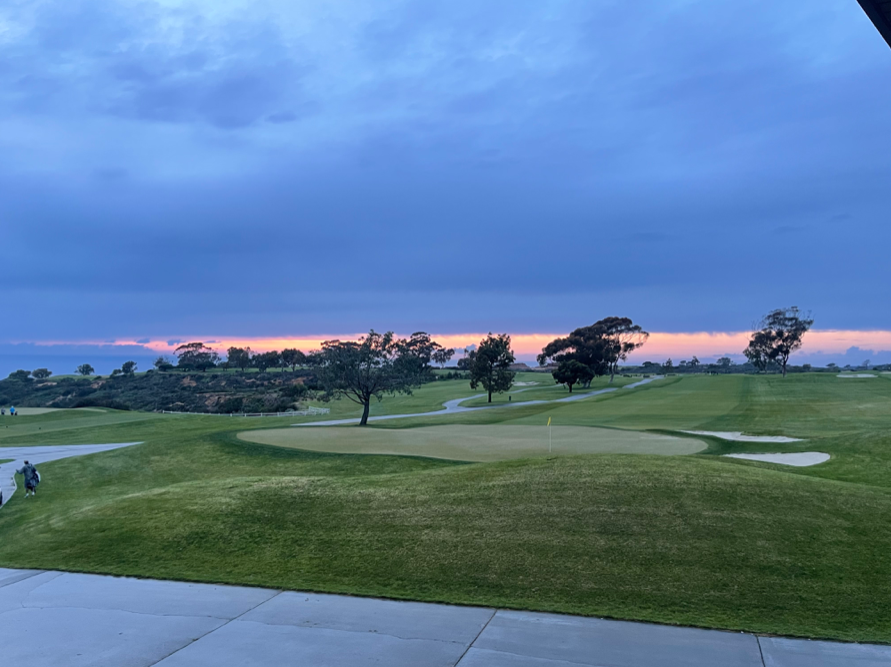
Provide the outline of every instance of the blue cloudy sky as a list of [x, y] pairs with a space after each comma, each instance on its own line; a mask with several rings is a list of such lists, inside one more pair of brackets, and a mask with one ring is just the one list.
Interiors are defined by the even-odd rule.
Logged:
[[381, 329], [436, 331], [560, 331], [613, 314], [629, 315], [654, 331], [739, 331], [772, 307], [796, 304], [813, 311], [819, 328], [891, 330], [888, 191], [891, 180], [891, 52], [854, 0], [728, 3], [684, 0], [604, 1], [336, 0], [241, 1], [6, 0], [0, 7], [0, 342], [139, 340], [181, 336], [293, 336]]

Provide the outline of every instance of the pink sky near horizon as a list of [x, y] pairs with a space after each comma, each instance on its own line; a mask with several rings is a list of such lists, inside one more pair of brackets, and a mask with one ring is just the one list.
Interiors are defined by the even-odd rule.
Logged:
[[[657, 360], [670, 357], [677, 361], [694, 355], [704, 358], [728, 354], [740, 355], [747, 344], [751, 332], [688, 332], [684, 333], [652, 332], [645, 346], [632, 356], [632, 360], [641, 361], [651, 357]], [[852, 347], [878, 351], [891, 350], [891, 331], [813, 330], [805, 336], [802, 354], [840, 354]], [[306, 351], [318, 348], [322, 341], [331, 339], [354, 340], [363, 334], [346, 334], [338, 336], [258, 337], [183, 337], [181, 341], [214, 341], [209, 345], [222, 353], [229, 347], [249, 347], [255, 351], [281, 350], [287, 348], [296, 348]], [[548, 342], [565, 333], [528, 333], [524, 334], [512, 334], [512, 346], [518, 357], [527, 359], [538, 354]], [[430, 334], [436, 341], [447, 347], [462, 348], [479, 343], [486, 333], [467, 333], [463, 334]], [[172, 337], [141, 344], [135, 340], [116, 340], [111, 346], [140, 345], [161, 354], [172, 354], [177, 345], [167, 343]], [[36, 345], [79, 344], [109, 345], [109, 343], [88, 341], [43, 342]]]

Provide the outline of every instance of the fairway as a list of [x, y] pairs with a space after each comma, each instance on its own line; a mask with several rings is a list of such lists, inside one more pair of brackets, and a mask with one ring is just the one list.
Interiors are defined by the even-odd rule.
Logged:
[[[891, 375], [854, 382], [826, 373], [789, 375], [672, 377], [630, 390], [622, 389], [572, 402], [503, 406], [471, 412], [419, 416], [450, 401], [475, 395], [466, 382], [447, 380], [426, 385], [410, 396], [386, 397], [374, 406], [377, 415], [417, 414], [369, 426], [293, 427], [291, 417], [258, 419], [123, 412], [61, 411], [4, 420], [0, 445], [17, 447], [142, 441], [140, 446], [40, 464], [45, 479], [36, 503], [18, 494], [0, 510], [0, 534], [17, 536], [0, 542], [0, 567], [59, 569], [573, 613], [813, 637], [891, 642]], [[828, 453], [831, 459], [808, 467], [722, 457], [726, 454], [800, 454]], [[684, 436], [682, 430], [741, 433], [773, 440], [760, 442]], [[358, 417], [356, 404], [333, 401], [331, 414], [314, 419]], [[561, 388], [533, 384], [529, 395], [563, 396]], [[554, 454], [547, 456], [547, 419], [553, 422]]]
[[448, 425], [397, 430], [353, 427], [332, 427], [271, 429], [241, 432], [237, 437], [248, 442], [314, 451], [345, 453], [406, 455], [468, 461], [495, 461], [554, 455], [615, 453], [669, 455], [691, 454], [704, 450], [707, 445], [699, 440], [636, 431], [572, 426], [552, 427], [552, 450], [549, 454], [548, 426], [484, 425]]

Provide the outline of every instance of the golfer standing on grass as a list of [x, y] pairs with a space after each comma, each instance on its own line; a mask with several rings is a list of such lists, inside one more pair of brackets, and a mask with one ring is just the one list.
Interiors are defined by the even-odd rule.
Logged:
[[30, 495], [36, 495], [36, 488], [40, 481], [38, 471], [30, 462], [26, 460], [22, 468], [16, 471], [16, 474], [21, 474], [24, 478], [26, 493], [26, 498]]

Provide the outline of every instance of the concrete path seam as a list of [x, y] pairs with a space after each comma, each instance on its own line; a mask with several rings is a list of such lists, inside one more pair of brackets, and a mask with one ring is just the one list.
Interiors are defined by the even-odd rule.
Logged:
[[150, 667], [160, 663], [192, 645], [219, 630], [225, 627], [234, 621], [241, 619], [244, 615], [249, 613], [255, 609], [281, 595], [284, 591], [278, 589], [275, 594], [251, 607], [237, 616], [232, 618], [227, 621], [203, 634], [199, 637], [193, 639], [184, 645], [156, 661]]
[[764, 658], [763, 649], [761, 645], [760, 639], [759, 635], [755, 634], [756, 641], [759, 649], [759, 653], [762, 664], [762, 667], [766, 667], [766, 663]]
[[0, 582], [0, 588], [20, 582], [46, 572], [45, 570], [29, 570], [19, 575], [15, 575]]
[[496, 609], [492, 609], [492, 613], [478, 633], [467, 646], [464, 651], [455, 664], [456, 667], [462, 662], [467, 654], [494, 618], [499, 611]]
[[[130, 614], [140, 616], [147, 616], [163, 618], [200, 618], [211, 619], [228, 622], [233, 619], [203, 614], [171, 614], [144, 612], [122, 609], [114, 609], [115, 612], [123, 614]], [[63, 605], [41, 606], [23, 603], [21, 608], [42, 610], [51, 609], [62, 609], [92, 611], [108, 611], [108, 608], [102, 607], [91, 607], [71, 605]]]
[[382, 632], [375, 630], [355, 630], [319, 624], [314, 625], [282, 623], [270, 623], [253, 619], [241, 619], [239, 616], [238, 622], [245, 624], [255, 624], [270, 627], [281, 627], [314, 630], [323, 630], [340, 633], [359, 634], [363, 635], [372, 634], [378, 636], [389, 637], [407, 642], [417, 641], [424, 642], [433, 642], [449, 644], [462, 644], [462, 641], [443, 639], [432, 637], [408, 637], [396, 635], [388, 632]]

